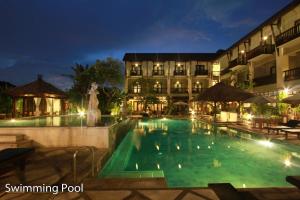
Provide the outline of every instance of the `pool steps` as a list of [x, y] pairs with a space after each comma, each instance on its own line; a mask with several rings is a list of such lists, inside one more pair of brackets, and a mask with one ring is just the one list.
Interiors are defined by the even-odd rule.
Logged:
[[0, 150], [8, 148], [15, 148], [28, 147], [32, 147], [32, 141], [25, 138], [23, 134], [0, 134]]

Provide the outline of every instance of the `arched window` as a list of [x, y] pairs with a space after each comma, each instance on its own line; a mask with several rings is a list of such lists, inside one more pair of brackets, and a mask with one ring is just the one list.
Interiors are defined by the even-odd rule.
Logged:
[[174, 92], [181, 93], [182, 91], [182, 86], [181, 82], [177, 81], [174, 85]]
[[155, 64], [153, 67], [153, 75], [164, 75], [164, 69], [162, 64]]
[[161, 93], [162, 91], [162, 87], [161, 83], [157, 81], [154, 85], [154, 92], [157, 93]]
[[134, 86], [133, 87], [133, 93], [137, 94], [141, 93], [141, 86], [139, 82], [135, 82]]
[[182, 88], [182, 86], [180, 82], [178, 81], [174, 84], [174, 88]]
[[197, 93], [201, 91], [202, 89], [202, 83], [198, 81], [194, 83], [194, 87], [193, 88], [194, 92], [198, 92]]

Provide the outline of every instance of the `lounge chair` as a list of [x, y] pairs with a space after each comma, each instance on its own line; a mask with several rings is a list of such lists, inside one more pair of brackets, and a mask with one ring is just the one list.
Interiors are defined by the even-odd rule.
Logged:
[[288, 134], [296, 134], [299, 140], [300, 138], [300, 128], [297, 128], [293, 129], [295, 128], [291, 128], [289, 129], [282, 129], [283, 132], [285, 132], [285, 139], [288, 139]]
[[23, 182], [25, 181], [24, 175], [23, 171], [24, 173], [25, 168], [26, 160], [34, 151], [34, 149], [32, 148], [9, 148], [1, 151], [0, 152], [0, 175], [5, 173], [11, 170], [16, 170], [17, 175], [20, 179], [22, 183]]
[[297, 120], [290, 120], [286, 123], [284, 123], [280, 125], [276, 126], [272, 126], [266, 127], [268, 131], [268, 135], [270, 131], [271, 130], [276, 131], [278, 135], [280, 133], [278, 132], [284, 129], [288, 129], [295, 128], [297, 125], [298, 127], [299, 121]]
[[257, 198], [253, 195], [250, 193], [246, 191], [239, 191], [235, 188], [229, 183], [215, 183], [213, 184], [208, 184], [208, 187], [212, 189], [216, 194], [219, 198], [221, 200], [257, 200]]
[[300, 176], [287, 176], [286, 179], [286, 181], [295, 186], [299, 188], [300, 190]]

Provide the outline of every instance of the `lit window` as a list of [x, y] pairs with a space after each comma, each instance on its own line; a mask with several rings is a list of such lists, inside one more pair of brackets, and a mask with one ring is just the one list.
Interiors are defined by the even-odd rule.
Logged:
[[133, 93], [141, 93], [141, 84], [140, 86], [139, 82], [136, 82], [133, 87]]

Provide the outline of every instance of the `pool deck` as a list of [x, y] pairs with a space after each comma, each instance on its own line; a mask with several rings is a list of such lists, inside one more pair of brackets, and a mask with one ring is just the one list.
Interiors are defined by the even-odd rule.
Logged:
[[[221, 122], [216, 122], [216, 125], [219, 126], [226, 126], [226, 127], [238, 130], [252, 133], [263, 136], [270, 139], [281, 140], [281, 141], [283, 140], [289, 143], [293, 144], [300, 145], [300, 141], [297, 137], [297, 135], [290, 134], [288, 139], [285, 138], [285, 134], [281, 132], [281, 133], [278, 134], [274, 131], [270, 131], [270, 133], [269, 134], [266, 128], [261, 129], [257, 128], [250, 127], [252, 126], [240, 123], [235, 123], [229, 122], [231, 123]], [[212, 123], [212, 121], [210, 119], [206, 118], [200, 118], [198, 119], [207, 123]]]

